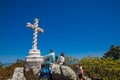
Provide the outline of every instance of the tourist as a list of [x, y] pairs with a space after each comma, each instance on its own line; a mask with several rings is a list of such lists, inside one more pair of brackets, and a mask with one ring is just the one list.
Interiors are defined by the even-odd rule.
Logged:
[[39, 80], [41, 79], [48, 80], [49, 78], [49, 72], [47, 68], [46, 69], [46, 64], [44, 63], [41, 64], [41, 69], [39, 71], [40, 75], [39, 76]]
[[59, 60], [59, 64], [61, 65], [65, 65], [65, 60], [64, 53], [62, 52], [60, 57]]
[[49, 72], [49, 76], [48, 80], [53, 80], [52, 77], [52, 68], [51, 64], [53, 63], [50, 62], [50, 58], [47, 58], [46, 64], [46, 68], [47, 68]]
[[81, 65], [80, 64], [79, 62], [76, 66], [76, 68], [77, 80], [82, 80], [83, 78], [83, 70]]
[[55, 52], [52, 50], [50, 50], [50, 54], [47, 55], [50, 57], [50, 62], [55, 63]]

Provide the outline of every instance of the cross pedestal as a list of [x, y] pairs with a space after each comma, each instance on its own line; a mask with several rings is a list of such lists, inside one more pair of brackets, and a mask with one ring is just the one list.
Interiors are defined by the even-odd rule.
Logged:
[[39, 56], [41, 55], [40, 50], [37, 49], [37, 33], [40, 32], [44, 32], [43, 29], [38, 27], [38, 20], [36, 17], [34, 20], [34, 24], [28, 23], [27, 22], [27, 26], [28, 28], [32, 28], [34, 30], [33, 37], [32, 45], [32, 49], [29, 50], [28, 57], [27, 55], [25, 61], [25, 65], [26, 71], [28, 69], [29, 71], [30, 68], [35, 69], [39, 69], [41, 65], [41, 64], [43, 61], [43, 56]]
[[29, 68], [27, 69], [32, 68], [40, 68], [41, 63], [43, 62], [43, 56], [40, 56], [40, 50], [35, 50], [31, 49], [31, 51], [30, 49], [27, 57], [26, 55], [26, 61], [25, 65], [26, 63], [26, 68]]

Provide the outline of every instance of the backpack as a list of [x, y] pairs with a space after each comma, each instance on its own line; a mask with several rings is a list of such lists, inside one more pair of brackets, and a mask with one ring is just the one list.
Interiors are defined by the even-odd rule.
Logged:
[[77, 65], [76, 69], [76, 73], [77, 75], [82, 74], [82, 72], [79, 65], [78, 67]]
[[57, 63], [58, 57], [58, 56], [55, 56], [55, 60]]

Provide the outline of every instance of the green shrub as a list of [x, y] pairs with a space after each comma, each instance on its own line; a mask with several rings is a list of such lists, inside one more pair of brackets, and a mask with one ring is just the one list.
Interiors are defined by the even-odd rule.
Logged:
[[83, 67], [85, 74], [86, 75], [91, 78], [94, 79], [99, 79], [97, 78], [104, 80], [120, 80], [120, 61], [116, 60], [112, 60], [114, 59], [107, 57], [109, 58], [105, 58], [101, 59], [97, 57], [85, 57], [87, 58], [82, 58], [84, 59], [80, 60], [80, 63]]

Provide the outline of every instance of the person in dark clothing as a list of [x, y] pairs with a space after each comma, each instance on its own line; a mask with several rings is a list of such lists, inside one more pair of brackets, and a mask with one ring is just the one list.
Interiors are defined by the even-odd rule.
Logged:
[[82, 80], [83, 78], [83, 72], [82, 67], [79, 62], [76, 66], [76, 68], [77, 80]]
[[55, 56], [55, 62], [59, 61], [58, 60], [58, 56]]

